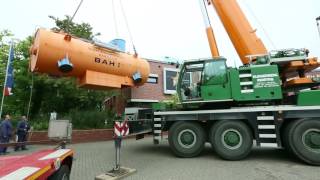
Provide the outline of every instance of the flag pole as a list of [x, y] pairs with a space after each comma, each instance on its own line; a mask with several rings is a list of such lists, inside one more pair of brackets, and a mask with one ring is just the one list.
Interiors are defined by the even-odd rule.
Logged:
[[33, 87], [34, 81], [33, 72], [32, 75], [32, 80], [30, 88], [30, 93], [28, 105], [27, 114], [27, 120], [29, 117], [30, 110], [32, 97], [33, 91]]
[[0, 115], [0, 119], [2, 116], [3, 106], [5, 94], [5, 90], [7, 82], [8, 68], [9, 70], [10, 62], [10, 52], [12, 51], [13, 45], [13, 41], [11, 41], [8, 55], [7, 65], [6, 69], [5, 78], [3, 86], [2, 98], [1, 100]]

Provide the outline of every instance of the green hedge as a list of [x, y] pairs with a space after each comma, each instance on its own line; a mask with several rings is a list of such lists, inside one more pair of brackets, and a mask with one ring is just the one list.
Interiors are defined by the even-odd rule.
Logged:
[[110, 111], [104, 111], [100, 112], [96, 111], [79, 111], [75, 110], [70, 112], [69, 116], [71, 120], [73, 125], [73, 129], [95, 129], [108, 128], [112, 128], [113, 126], [114, 113]]
[[[71, 120], [73, 127], [73, 129], [96, 129], [113, 128], [113, 121], [115, 117], [115, 114], [111, 111], [85, 111], [73, 110], [68, 113], [69, 114], [62, 115], [58, 115], [57, 119], [60, 119]], [[46, 116], [39, 116], [35, 117], [30, 120], [30, 123], [34, 130], [46, 130], [48, 129], [49, 119], [49, 115], [44, 115]]]

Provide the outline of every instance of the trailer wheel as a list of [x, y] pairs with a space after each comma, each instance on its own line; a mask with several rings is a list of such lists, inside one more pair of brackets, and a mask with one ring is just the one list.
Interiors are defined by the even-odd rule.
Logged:
[[290, 130], [289, 128], [288, 139], [288, 143], [292, 151], [298, 158], [307, 163], [313, 165], [320, 165], [320, 121], [318, 120], [309, 120], [304, 119], [296, 121], [292, 125]]
[[210, 135], [210, 141], [216, 153], [222, 158], [228, 160], [239, 160], [244, 158], [248, 156], [252, 149], [253, 139], [251, 131], [248, 126], [244, 123], [240, 121], [234, 121], [226, 120], [224, 121], [220, 121], [214, 124], [211, 128], [209, 133]]
[[48, 178], [50, 180], [69, 180], [70, 178], [70, 170], [68, 166], [66, 165], [62, 165], [53, 175]]
[[169, 140], [170, 147], [176, 156], [187, 158], [198, 156], [202, 151], [204, 147], [205, 139], [205, 134], [203, 129], [198, 123], [186, 122], [177, 122], [173, 124], [169, 130], [169, 136], [168, 140]]

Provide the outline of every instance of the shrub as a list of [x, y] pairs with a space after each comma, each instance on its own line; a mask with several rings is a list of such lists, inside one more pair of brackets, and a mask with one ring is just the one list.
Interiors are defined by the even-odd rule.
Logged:
[[33, 130], [48, 130], [49, 122], [49, 115], [41, 115], [37, 116], [29, 120], [30, 126], [34, 127], [33, 128]]
[[[72, 110], [67, 114], [63, 115], [59, 114], [58, 115], [57, 119], [70, 120], [74, 129], [96, 129], [109, 128], [113, 128], [113, 121], [115, 118], [115, 113], [109, 110], [107, 111], [102, 111], [92, 110], [84, 111], [76, 110]], [[48, 130], [50, 116], [49, 115], [39, 115], [33, 118], [29, 121], [31, 126], [33, 127], [33, 130]], [[17, 120], [12, 123], [16, 126], [17, 122]]]
[[73, 129], [94, 129], [109, 128], [113, 127], [113, 122], [112, 122], [114, 118], [114, 113], [111, 111], [84, 111], [72, 110], [70, 112], [68, 116], [69, 116], [73, 125]]
[[48, 130], [49, 122], [47, 121], [38, 121], [40, 122], [32, 123], [33, 130]]

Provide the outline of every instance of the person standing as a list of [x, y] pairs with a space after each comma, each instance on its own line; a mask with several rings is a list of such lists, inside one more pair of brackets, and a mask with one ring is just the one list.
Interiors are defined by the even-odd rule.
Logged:
[[26, 116], [22, 116], [20, 121], [18, 122], [17, 129], [18, 143], [24, 143], [20, 145], [18, 145], [15, 147], [15, 151], [19, 150], [21, 148], [23, 150], [27, 150], [26, 145], [25, 147], [25, 143], [27, 138], [28, 131], [30, 130], [30, 127], [27, 119]]
[[[2, 122], [0, 128], [0, 142], [3, 143], [9, 143], [10, 137], [11, 139], [12, 131], [12, 127], [10, 115], [7, 114], [5, 117], [5, 118]], [[7, 153], [7, 147], [0, 147], [0, 153], [3, 154]]]

